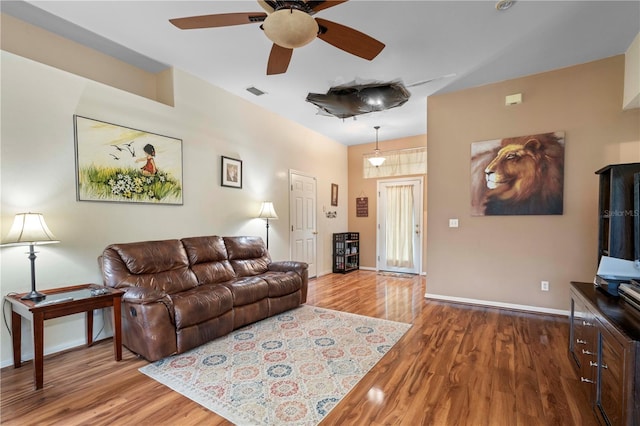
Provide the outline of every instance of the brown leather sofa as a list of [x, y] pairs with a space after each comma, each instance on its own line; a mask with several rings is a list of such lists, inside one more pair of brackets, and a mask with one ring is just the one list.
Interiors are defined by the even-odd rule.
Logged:
[[273, 262], [260, 237], [230, 237], [207, 236], [186, 238], [178, 240], [150, 241], [109, 245], [98, 259], [103, 274], [104, 284], [125, 291], [122, 301], [122, 329], [123, 345], [151, 362], [194, 348], [243, 326], [296, 307], [306, 302], [308, 282], [308, 264], [301, 262], [289, 261]]

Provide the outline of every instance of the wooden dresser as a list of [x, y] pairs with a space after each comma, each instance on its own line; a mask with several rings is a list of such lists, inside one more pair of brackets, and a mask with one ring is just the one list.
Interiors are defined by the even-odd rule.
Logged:
[[596, 416], [602, 425], [617, 425], [640, 426], [640, 313], [628, 305], [621, 299], [607, 294], [590, 283], [571, 282], [570, 338], [569, 347], [570, 354], [576, 365], [583, 389], [591, 402]]

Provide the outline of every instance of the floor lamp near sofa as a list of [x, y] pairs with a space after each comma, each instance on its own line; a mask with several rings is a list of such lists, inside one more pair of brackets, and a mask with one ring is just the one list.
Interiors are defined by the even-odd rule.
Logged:
[[34, 245], [50, 244], [59, 242], [46, 225], [43, 215], [39, 213], [20, 213], [15, 216], [14, 221], [5, 240], [2, 241], [2, 246], [29, 245], [29, 258], [31, 265], [31, 291], [21, 298], [27, 300], [39, 301], [44, 299], [46, 295], [37, 291], [36, 292], [35, 272], [35, 265], [36, 253], [34, 250]]
[[269, 250], [269, 219], [275, 220], [279, 218], [276, 213], [272, 202], [265, 201], [262, 204], [260, 212], [258, 216], [259, 218], [266, 219], [266, 246]]

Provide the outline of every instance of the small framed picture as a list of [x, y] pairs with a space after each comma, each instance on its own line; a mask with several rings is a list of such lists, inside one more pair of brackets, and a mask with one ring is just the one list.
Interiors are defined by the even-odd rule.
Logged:
[[331, 206], [338, 206], [338, 186], [339, 185], [331, 183]]
[[242, 161], [237, 159], [221, 156], [221, 185], [227, 187], [242, 188]]

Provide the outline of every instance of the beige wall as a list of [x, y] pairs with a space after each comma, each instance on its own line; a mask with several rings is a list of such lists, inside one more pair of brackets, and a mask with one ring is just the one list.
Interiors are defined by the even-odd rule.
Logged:
[[[175, 103], [172, 107], [2, 50], [1, 55], [1, 130], [0, 161], [1, 217], [0, 236], [5, 237], [15, 214], [26, 211], [43, 212], [49, 226], [62, 243], [38, 247], [36, 275], [39, 290], [102, 280], [96, 258], [109, 243], [203, 235], [257, 235], [265, 238], [265, 222], [255, 217], [263, 200], [272, 200], [280, 219], [270, 222], [270, 251], [274, 259], [289, 259], [289, 171], [294, 170], [317, 177], [318, 206], [330, 205], [330, 183], [347, 188], [347, 148], [339, 143], [265, 110], [179, 70], [163, 77], [172, 79]], [[73, 114], [183, 139], [184, 205], [179, 206], [86, 202], [76, 202]], [[1, 294], [29, 291], [30, 279], [29, 264], [24, 247], [2, 247], [0, 251]], [[347, 191], [339, 194], [338, 218], [328, 219], [318, 210], [318, 273], [331, 272], [331, 234], [347, 228]], [[84, 316], [77, 315], [46, 322], [46, 353], [84, 344]], [[220, 155], [242, 159], [244, 171], [243, 189], [220, 187]], [[0, 327], [1, 366], [11, 364], [10, 338], [5, 327]], [[23, 352], [28, 360], [31, 349], [29, 323], [24, 321]], [[103, 317], [97, 313], [95, 331], [99, 330]]]
[[165, 78], [166, 71], [156, 74], [148, 72], [55, 34], [29, 24], [6, 14], [2, 14], [0, 29], [2, 50], [14, 53], [93, 80], [173, 106], [173, 100], [171, 90], [171, 79]]
[[[433, 96], [428, 99], [428, 126], [429, 144], [428, 167], [429, 238], [427, 244], [427, 294], [563, 310], [569, 310], [569, 282], [573, 280], [592, 281], [597, 268], [596, 251], [598, 181], [594, 171], [607, 164], [640, 161], [640, 109], [622, 111], [624, 55], [585, 64], [452, 93]], [[566, 131], [564, 214], [560, 216], [538, 216], [470, 217], [470, 146], [472, 142], [545, 132]], [[504, 105], [505, 95], [523, 93], [523, 104], [508, 107]], [[540, 292], [540, 280], [550, 280], [550, 292]], [[448, 228], [448, 218], [459, 218], [460, 228]]]
[[625, 56], [625, 71], [624, 86], [623, 107], [626, 109], [640, 107], [640, 33], [639, 33], [626, 51]]
[[[377, 179], [363, 179], [363, 155], [373, 152], [375, 148], [375, 142], [368, 144], [357, 145], [348, 147], [348, 176], [349, 180], [348, 203], [348, 231], [360, 233], [360, 267], [376, 269], [376, 241]], [[379, 147], [383, 152], [401, 149], [421, 147], [427, 147], [427, 141], [426, 134], [409, 137], [383, 141], [379, 141]], [[356, 198], [362, 196], [368, 197], [369, 207], [369, 215], [365, 218], [356, 216]], [[427, 199], [426, 194], [427, 184], [425, 175], [424, 189], [423, 218], [426, 224]], [[426, 227], [422, 226], [424, 230], [423, 265], [423, 271], [426, 264]]]

